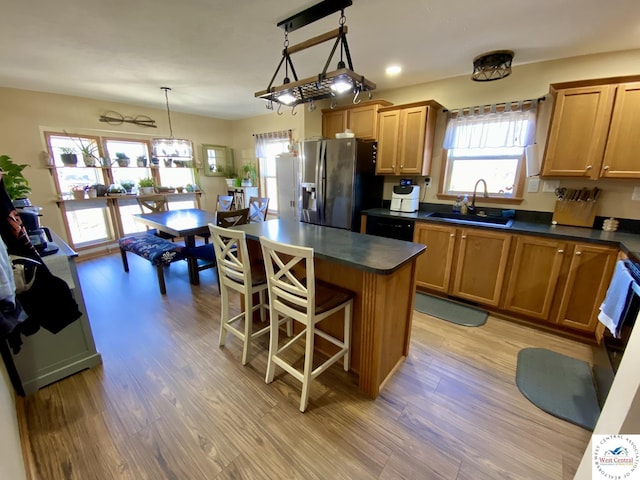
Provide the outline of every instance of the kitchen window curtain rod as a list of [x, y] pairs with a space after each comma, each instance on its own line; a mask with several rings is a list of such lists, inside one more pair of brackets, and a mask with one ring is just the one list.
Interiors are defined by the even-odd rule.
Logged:
[[536, 99], [529, 99], [517, 101], [497, 103], [498, 104], [482, 105], [472, 106], [461, 108], [448, 110], [444, 108], [443, 112], [446, 112], [450, 115], [457, 115], [461, 113], [469, 112], [478, 110], [482, 113], [484, 113], [488, 110], [489, 112], [493, 112], [500, 108], [505, 108], [507, 105], [520, 104], [523, 106], [531, 103], [544, 101], [547, 97], [543, 96]]
[[260, 135], [272, 135], [276, 133], [287, 132], [290, 136], [292, 132], [292, 129], [286, 129], [288, 130], [284, 130], [275, 132], [262, 133], [256, 134], [252, 134], [253, 137]]

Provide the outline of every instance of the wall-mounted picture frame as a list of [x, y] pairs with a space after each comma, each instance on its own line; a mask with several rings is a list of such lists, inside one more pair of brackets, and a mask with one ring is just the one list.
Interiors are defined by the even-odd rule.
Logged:
[[226, 146], [217, 145], [203, 144], [202, 149], [203, 167], [205, 176], [216, 176], [225, 177], [234, 169], [232, 149]]

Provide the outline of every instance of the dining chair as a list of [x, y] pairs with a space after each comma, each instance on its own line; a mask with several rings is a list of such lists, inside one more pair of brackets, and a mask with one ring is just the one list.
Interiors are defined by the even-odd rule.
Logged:
[[[163, 212], [168, 210], [168, 203], [165, 195], [147, 195], [142, 198], [140, 197], [136, 197], [141, 213], [150, 213]], [[148, 233], [151, 233], [161, 238], [174, 240], [175, 236], [165, 232], [160, 231], [156, 229], [151, 229], [147, 226]]]
[[218, 195], [217, 198], [216, 211], [229, 211], [232, 209], [234, 197], [231, 195]]
[[[274, 378], [276, 366], [279, 366], [302, 383], [301, 396], [299, 410], [304, 413], [308, 405], [310, 386], [314, 379], [341, 358], [345, 371], [349, 371], [352, 303], [355, 294], [348, 290], [315, 279], [313, 255], [313, 249], [276, 242], [264, 237], [260, 237], [267, 278], [269, 297], [271, 328], [267, 369], [265, 381], [270, 384]], [[328, 360], [313, 368], [315, 336], [320, 337], [336, 346], [338, 350]], [[315, 325], [344, 309], [343, 331], [342, 339], [320, 330]], [[279, 340], [279, 327], [282, 318], [292, 318], [304, 327], [301, 331], [281, 346]], [[286, 354], [295, 344], [304, 343], [304, 359], [302, 371], [295, 366], [299, 360], [294, 355]]]
[[250, 213], [249, 214], [249, 221], [256, 223], [265, 222], [268, 209], [269, 199], [268, 197], [250, 197], [249, 204]]
[[[242, 361], [243, 366], [248, 362], [252, 343], [257, 338], [270, 332], [270, 328], [266, 314], [269, 307], [267, 299], [267, 284], [263, 262], [251, 262], [246, 241], [245, 232], [216, 226], [209, 224], [210, 231], [218, 269], [219, 283], [221, 287], [221, 323], [219, 335], [219, 347], [224, 346], [229, 333], [237, 337], [243, 342]], [[243, 311], [235, 316], [230, 314], [230, 291], [236, 291], [242, 295]], [[255, 331], [254, 316], [255, 311], [259, 311], [260, 323]], [[284, 318], [281, 323], [287, 322], [287, 332], [290, 337], [292, 322]]]
[[237, 225], [249, 224], [249, 208], [244, 208], [244, 209], [225, 211], [220, 211], [216, 213], [216, 222], [218, 226], [225, 228], [230, 228]]

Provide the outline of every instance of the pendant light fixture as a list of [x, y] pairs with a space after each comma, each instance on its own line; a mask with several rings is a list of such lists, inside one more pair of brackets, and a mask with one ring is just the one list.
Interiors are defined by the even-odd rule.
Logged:
[[511, 74], [511, 68], [514, 52], [509, 50], [499, 50], [485, 53], [478, 56], [473, 60], [473, 67], [472, 80], [477, 81], [492, 81], [504, 78]]
[[[363, 76], [353, 71], [353, 64], [346, 37], [348, 29], [345, 23], [344, 8], [352, 5], [352, 0], [325, 0], [280, 22], [276, 25], [284, 29], [285, 38], [282, 57], [272, 77], [267, 89], [255, 93], [255, 97], [267, 100], [267, 109], [273, 109], [273, 102], [283, 105], [294, 107], [299, 104], [336, 96], [349, 92], [354, 95], [354, 101], [361, 92], [368, 91], [371, 98], [371, 92], [377, 86]], [[291, 59], [292, 54], [320, 44], [335, 38], [333, 47], [323, 69], [317, 75], [300, 80], [297, 75]], [[342, 12], [338, 29], [319, 35], [297, 45], [289, 46], [288, 33], [338, 11]], [[327, 70], [338, 47], [340, 48], [340, 58], [336, 70], [332, 71]], [[285, 65], [285, 74], [282, 85], [274, 87], [274, 82], [283, 64]], [[293, 78], [288, 77], [290, 72]]]
[[170, 138], [155, 138], [151, 140], [152, 146], [153, 157], [166, 160], [166, 164], [171, 164], [170, 159], [177, 160], [192, 160], [193, 156], [192, 142], [190, 140], [173, 138], [173, 135], [168, 96], [168, 92], [172, 89], [168, 87], [159, 87], [164, 90], [170, 133]]

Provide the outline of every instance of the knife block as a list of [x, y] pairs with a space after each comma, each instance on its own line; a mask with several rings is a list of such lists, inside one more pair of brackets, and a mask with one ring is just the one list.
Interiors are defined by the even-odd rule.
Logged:
[[553, 224], [572, 226], [587, 227], [592, 228], [593, 226], [596, 214], [595, 201], [585, 201], [557, 200], [552, 219]]

